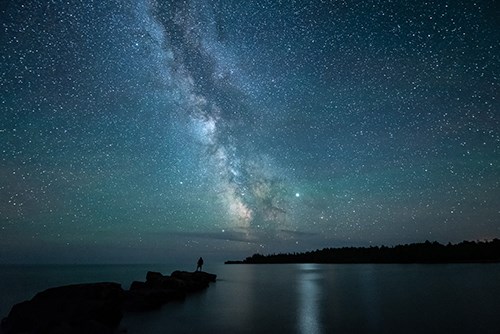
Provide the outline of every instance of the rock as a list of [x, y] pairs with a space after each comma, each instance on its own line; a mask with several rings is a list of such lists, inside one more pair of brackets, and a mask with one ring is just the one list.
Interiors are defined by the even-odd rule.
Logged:
[[132, 311], [145, 311], [159, 308], [165, 303], [184, 299], [188, 293], [207, 288], [210, 282], [216, 282], [216, 275], [203, 272], [174, 271], [169, 277], [158, 272], [148, 272], [146, 276], [146, 282], [133, 281], [128, 291], [124, 291], [119, 283], [97, 283], [70, 285], [48, 289], [35, 295], [31, 300], [20, 303], [13, 306], [8, 316], [2, 320], [1, 325], [2, 333], [7, 334], [21, 333], [26, 334], [63, 334], [67, 333], [84, 334], [90, 333], [101, 334], [115, 333], [123, 314], [123, 310]]
[[125, 309], [128, 311], [146, 311], [160, 308], [164, 304], [171, 301], [181, 300], [185, 298], [187, 289], [184, 281], [169, 276], [165, 276], [158, 272], [154, 272], [148, 271], [146, 277], [146, 282], [133, 281], [131, 285], [130, 290], [126, 292]]
[[160, 273], [152, 272], [148, 272], [146, 276], [146, 286], [151, 288], [164, 289], [173, 289], [182, 290], [186, 291], [186, 284], [183, 280], [169, 276], [165, 276]]
[[168, 276], [165, 276], [160, 273], [152, 272], [148, 272], [146, 276], [146, 282], [133, 281], [130, 287], [130, 290], [125, 292], [125, 309], [128, 311], [144, 311], [157, 309], [169, 301], [180, 300], [184, 299], [186, 294], [185, 284], [181, 281]]
[[119, 283], [103, 283], [79, 284], [52, 288], [39, 293], [30, 300], [14, 305], [7, 317], [2, 320], [1, 326], [4, 334], [19, 333], [48, 333], [52, 334], [61, 333], [96, 333], [101, 334], [112, 333], [120, 323], [122, 316], [122, 308], [124, 293]]
[[190, 272], [184, 271], [175, 271], [170, 275], [173, 277], [186, 280], [193, 280], [207, 282], [215, 282], [217, 277], [216, 275], [201, 271]]
[[150, 281], [150, 282], [158, 280], [164, 277], [164, 275], [159, 272], [156, 272], [148, 271], [146, 275], [146, 281]]
[[171, 277], [184, 281], [188, 290], [190, 291], [194, 291], [206, 288], [210, 282], [216, 282], [216, 275], [204, 272], [198, 271], [194, 272], [178, 271], [174, 271], [171, 275]]
[[147, 284], [145, 282], [137, 281], [133, 281], [131, 284], [130, 289], [128, 290], [132, 291], [135, 290], [139, 290], [146, 289], [147, 288]]
[[193, 273], [195, 277], [199, 277], [201, 279], [206, 280], [209, 282], [216, 282], [217, 275], [205, 272], [199, 271]]
[[134, 281], [131, 285], [130, 290], [125, 293], [125, 309], [128, 311], [145, 311], [159, 308], [164, 304], [168, 302], [184, 299], [187, 293], [197, 291], [208, 287], [209, 282], [215, 282], [216, 275], [203, 272], [196, 272], [174, 271], [171, 276], [162, 275], [161, 273], [149, 271], [146, 276], [146, 282], [142, 282]]

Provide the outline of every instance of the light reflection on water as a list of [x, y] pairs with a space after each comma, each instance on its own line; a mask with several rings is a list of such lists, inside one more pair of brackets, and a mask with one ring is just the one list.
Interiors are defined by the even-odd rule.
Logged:
[[[288, 265], [254, 265], [208, 266], [206, 270], [218, 274], [218, 281], [202, 292], [191, 295], [183, 302], [166, 304], [162, 309], [157, 311], [125, 315], [120, 328], [129, 334], [187, 333], [191, 334], [220, 333], [294, 333], [298, 334], [357, 333], [499, 333], [500, 321], [498, 314], [500, 307], [500, 264], [412, 265], [347, 265], [292, 264]], [[12, 304], [29, 298], [36, 292], [51, 286], [81, 282], [111, 280], [124, 283], [124, 288], [128, 288], [130, 280], [143, 279], [147, 270], [171, 273], [172, 266], [52, 266], [48, 267], [0, 266], [0, 312], [4, 317]]]
[[360, 295], [362, 299], [360, 303], [362, 310], [361, 314], [365, 314], [364, 319], [368, 327], [372, 330], [380, 328], [380, 309], [378, 291], [375, 270], [375, 264], [366, 264], [363, 269], [359, 271], [359, 283]]
[[300, 297], [299, 302], [299, 317], [298, 317], [300, 332], [304, 334], [318, 334], [322, 333], [320, 325], [319, 312], [319, 303], [320, 287], [318, 282], [321, 278], [321, 275], [317, 271], [319, 264], [299, 264], [300, 275], [298, 277], [298, 293]]

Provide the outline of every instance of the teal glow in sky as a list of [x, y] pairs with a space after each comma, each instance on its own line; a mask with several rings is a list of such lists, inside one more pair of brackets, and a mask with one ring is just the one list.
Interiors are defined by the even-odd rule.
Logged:
[[500, 236], [500, 211], [499, 40], [498, 5], [493, 1], [201, 1], [119, 1], [3, 1], [0, 7], [0, 262], [160, 262], [175, 258], [238, 258], [257, 252], [301, 251], [329, 246], [391, 244], [437, 240], [441, 242], [495, 238]]

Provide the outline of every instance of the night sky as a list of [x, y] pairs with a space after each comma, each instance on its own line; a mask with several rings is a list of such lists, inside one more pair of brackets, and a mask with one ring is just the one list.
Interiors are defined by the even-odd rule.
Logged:
[[444, 243], [500, 237], [500, 116], [499, 112], [500, 64], [500, 7], [496, 0], [364, 1], [344, 0], [273, 1], [269, 0], [159, 1], [138, 0], [82, 1], [29, 1], [3, 0], [0, 6], [0, 262], [150, 262], [165, 262], [181, 259], [237, 259], [251, 254], [310, 250], [324, 247], [386, 245], [434, 240]]

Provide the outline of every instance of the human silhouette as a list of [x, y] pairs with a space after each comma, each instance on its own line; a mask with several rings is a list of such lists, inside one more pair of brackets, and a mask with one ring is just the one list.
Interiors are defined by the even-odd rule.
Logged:
[[196, 271], [202, 271], [202, 267], [204, 262], [202, 257], [200, 257], [197, 263], [197, 267]]

